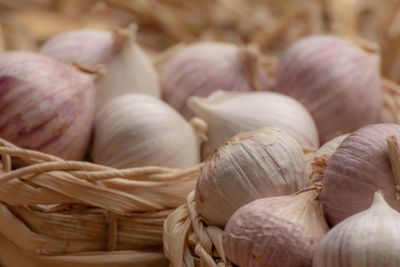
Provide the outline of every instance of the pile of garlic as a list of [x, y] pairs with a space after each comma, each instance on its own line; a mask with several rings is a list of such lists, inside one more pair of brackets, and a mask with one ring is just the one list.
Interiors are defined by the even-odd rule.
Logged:
[[[297, 41], [282, 57], [276, 73], [276, 92], [229, 92], [218, 90], [207, 96], [191, 96], [187, 101], [187, 107], [208, 124], [207, 138], [202, 150], [205, 161], [194, 191], [196, 208], [205, 226], [216, 226], [225, 231], [220, 242], [228, 260], [240, 266], [400, 266], [400, 257], [390, 251], [390, 244], [396, 238], [397, 230], [394, 222], [386, 222], [387, 228], [367, 237], [363, 232], [372, 233], [385, 213], [392, 220], [398, 220], [400, 208], [397, 192], [400, 180], [394, 173], [400, 173], [400, 165], [397, 143], [388, 149], [387, 140], [400, 137], [400, 125], [379, 123], [382, 106], [382, 94], [380, 84], [379, 57], [375, 51], [365, 50], [338, 38], [327, 36], [319, 36]], [[304, 155], [299, 145], [317, 149], [310, 155]], [[370, 256], [370, 250], [379, 244], [385, 245]], [[370, 219], [380, 207], [379, 220]], [[396, 237], [385, 239], [389, 234]], [[394, 149], [396, 153], [388, 153]]]
[[[273, 128], [264, 128], [257, 131], [241, 133], [230, 139], [208, 158], [202, 170], [195, 189], [197, 211], [206, 225], [219, 227], [225, 231], [221, 240], [225, 256], [234, 264], [245, 267], [278, 266], [288, 267], [295, 266], [400, 266], [400, 257], [395, 251], [397, 245], [391, 246], [399, 239], [397, 222], [400, 218], [400, 206], [398, 189], [400, 185], [400, 155], [397, 140], [400, 140], [400, 125], [379, 123], [365, 126], [352, 133], [335, 138], [316, 151], [307, 164], [291, 138], [281, 130]], [[317, 173], [310, 172], [314, 166], [309, 162], [319, 160], [323, 156], [327, 157], [324, 169], [320, 165]], [[306, 185], [315, 182], [311, 187]]]
[[[38, 53], [12, 52], [0, 54], [0, 136], [22, 147], [40, 150], [66, 159], [83, 160], [85, 152], [93, 162], [117, 168], [156, 166], [176, 168], [189, 168], [201, 163], [202, 168], [194, 190], [197, 210], [204, 225], [220, 226], [225, 232], [220, 241], [229, 260], [240, 266], [400, 266], [400, 257], [388, 250], [397, 248], [397, 231], [396, 220], [400, 219], [398, 194], [400, 167], [396, 138], [400, 140], [400, 125], [379, 123], [382, 107], [382, 92], [380, 82], [380, 60], [377, 51], [367, 50], [333, 36], [315, 36], [296, 41], [281, 57], [273, 78], [263, 62], [264, 56], [254, 47], [215, 42], [201, 42], [192, 44], [173, 55], [157, 73], [151, 61], [136, 42], [137, 26], [132, 25], [113, 31], [79, 30], [61, 34], [47, 41]], [[302, 148], [317, 150], [310, 156], [305, 156]]]

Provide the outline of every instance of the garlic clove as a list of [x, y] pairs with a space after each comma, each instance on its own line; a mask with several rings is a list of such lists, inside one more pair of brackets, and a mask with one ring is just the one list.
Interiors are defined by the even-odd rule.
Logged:
[[106, 75], [98, 84], [98, 90], [96, 98], [96, 109], [98, 110], [114, 97], [129, 93], [141, 93], [151, 95], [155, 97], [160, 97], [160, 88], [157, 74], [150, 60], [135, 41], [137, 27], [133, 24], [124, 29], [118, 29], [113, 32], [100, 30], [78, 30], [60, 34], [47, 41], [40, 50], [41, 54], [47, 55], [67, 64], [71, 64], [75, 62], [88, 68], [91, 68], [98, 64], [103, 64], [106, 68]]
[[339, 145], [343, 142], [343, 140], [349, 136], [349, 134], [345, 134], [334, 138], [327, 142], [311, 155], [309, 159], [306, 160], [307, 168], [307, 176], [312, 183], [318, 182], [322, 182], [323, 174], [325, 170], [329, 159], [336, 150]]
[[268, 90], [272, 88], [273, 84], [272, 79], [268, 77], [266, 70], [261, 63], [261, 57], [258, 52], [250, 47], [239, 47], [233, 44], [220, 42], [198, 42], [183, 49], [170, 59], [165, 65], [161, 74], [161, 83], [163, 99], [177, 110], [187, 119], [194, 115], [186, 105], [187, 100], [192, 96], [207, 96], [218, 89], [229, 91], [241, 91]]
[[388, 205], [380, 192], [376, 192], [374, 196], [372, 205], [366, 210], [355, 214], [341, 222], [329, 231], [323, 238], [319, 244], [314, 254], [313, 265], [315, 267], [323, 266], [328, 267], [349, 267], [368, 266], [381, 267], [385, 266], [396, 267], [400, 266], [400, 256], [398, 252], [400, 248], [400, 213], [395, 210]]
[[195, 165], [200, 162], [200, 135], [197, 131], [206, 129], [206, 125], [198, 121], [192, 125], [199, 126], [195, 128], [190, 124], [178, 113], [172, 108], [162, 101], [153, 97], [141, 94], [127, 94], [114, 99], [102, 108], [96, 116], [93, 148], [92, 155], [94, 162], [118, 168], [123, 168], [144, 166], [151, 165], [180, 168], [190, 167]]
[[306, 186], [308, 182], [306, 175], [306, 170], [304, 158], [302, 151], [295, 139], [279, 129], [273, 128], [265, 128], [254, 131], [240, 133], [230, 139], [208, 158], [200, 173], [195, 189], [196, 208], [208, 225], [224, 226], [231, 215], [240, 207], [258, 198], [290, 194]]
[[380, 60], [379, 55], [365, 51], [341, 39], [331, 36], [322, 35], [304, 38], [291, 45], [281, 57], [276, 71], [277, 91], [295, 98], [305, 106], [311, 113], [318, 127], [322, 144], [341, 134], [352, 132], [365, 125], [379, 122], [382, 106], [382, 94], [380, 76]]
[[69, 67], [49, 57], [29, 52], [8, 52], [0, 55], [0, 137], [21, 147], [49, 153], [65, 159], [76, 160], [82, 160], [88, 146], [93, 125], [95, 90], [94, 82], [97, 77]]
[[324, 186], [321, 193], [321, 200], [323, 204], [326, 217], [330, 224], [335, 225], [341, 221], [354, 214], [368, 208], [372, 200], [374, 192], [380, 189], [385, 193], [387, 203], [397, 210], [400, 210], [400, 204], [397, 200], [396, 185], [388, 154], [386, 138], [393, 135], [400, 139], [400, 125], [382, 123], [365, 126], [351, 134], [341, 143], [329, 160], [325, 171], [323, 175], [323, 182]]
[[224, 251], [228, 259], [234, 263], [242, 267], [249, 267], [277, 266], [284, 267], [311, 266], [314, 251], [318, 243], [329, 229], [327, 224], [324, 218], [321, 205], [318, 199], [319, 191], [319, 187], [314, 187], [300, 191], [294, 195], [258, 199], [242, 207], [234, 213], [227, 223], [222, 239]]
[[219, 90], [215, 92], [206, 98], [200, 97], [191, 97], [188, 102], [189, 108], [198, 116], [205, 120], [208, 125], [208, 140], [203, 146], [202, 154], [204, 159], [226, 140], [236, 134], [243, 131], [250, 131], [265, 127], [276, 127], [281, 129], [291, 135], [302, 145], [313, 147], [318, 147], [319, 143], [318, 131], [314, 122], [308, 111], [298, 102], [291, 98], [281, 94], [270, 92], [254, 92], [248, 93], [228, 92]]

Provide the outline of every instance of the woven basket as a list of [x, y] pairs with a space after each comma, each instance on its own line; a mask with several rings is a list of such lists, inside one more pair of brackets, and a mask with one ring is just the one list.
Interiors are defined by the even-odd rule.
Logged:
[[[224, 267], [235, 266], [225, 257], [222, 246], [222, 238], [223, 230], [215, 226], [208, 226], [199, 215], [195, 206], [194, 190], [188, 196], [186, 203], [182, 205], [169, 215], [164, 224], [164, 234], [163, 238], [164, 246], [164, 253], [169, 260], [171, 267], [191, 267], [198, 266], [203, 267], [207, 266], [212, 267]], [[381, 122], [392, 123], [400, 123], [400, 86], [388, 80], [383, 80], [382, 85], [384, 96], [383, 110], [381, 118]], [[306, 161], [314, 160], [312, 156], [314, 151], [309, 148], [303, 148]]]
[[[201, 165], [186, 169], [175, 169], [156, 167], [133, 168], [120, 170], [87, 162], [73, 161], [66, 161], [47, 154], [19, 148], [0, 138], [1, 171], [0, 178], [0, 262], [5, 266], [164, 266], [169, 264], [162, 253], [162, 236], [164, 220], [175, 208], [184, 203], [188, 193], [193, 190]], [[26, 162], [24, 167], [12, 170], [12, 162]]]

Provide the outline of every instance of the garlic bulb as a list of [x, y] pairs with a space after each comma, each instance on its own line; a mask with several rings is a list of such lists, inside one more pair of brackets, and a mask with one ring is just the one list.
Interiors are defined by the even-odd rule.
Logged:
[[386, 199], [391, 206], [397, 210], [400, 210], [400, 204], [396, 199], [396, 188], [388, 153], [386, 138], [393, 135], [399, 140], [400, 136], [400, 125], [383, 123], [365, 126], [351, 134], [341, 143], [329, 160], [325, 171], [323, 175], [323, 182], [324, 186], [321, 193], [321, 199], [328, 222], [334, 225], [354, 214], [368, 208], [372, 200], [374, 192], [381, 189], [384, 193]]
[[96, 101], [97, 110], [114, 97], [124, 94], [131, 93], [142, 93], [158, 97], [160, 96], [160, 89], [157, 74], [149, 58], [135, 42], [136, 30], [136, 26], [132, 25], [126, 29], [119, 29], [113, 32], [98, 30], [78, 30], [60, 34], [47, 41], [40, 50], [41, 54], [47, 55], [67, 64], [77, 63], [88, 68], [93, 67], [98, 64], [103, 64], [106, 68], [106, 76], [99, 82]]
[[184, 117], [189, 118], [193, 115], [186, 105], [187, 100], [192, 96], [206, 96], [218, 89], [229, 91], [242, 91], [267, 90], [272, 87], [271, 79], [267, 77], [266, 72], [259, 63], [257, 54], [248, 48], [241, 48], [233, 44], [218, 42], [200, 42], [189, 46], [178, 53], [166, 63], [161, 74], [161, 83], [163, 99], [181, 113]]
[[307, 110], [297, 101], [287, 96], [271, 92], [232, 93], [223, 91], [217, 91], [206, 98], [198, 97], [191, 97], [188, 102], [190, 109], [198, 116], [205, 120], [208, 125], [208, 140], [203, 146], [203, 158], [205, 158], [227, 139], [242, 131], [249, 131], [258, 129], [264, 127], [276, 127], [281, 129], [295, 138], [302, 146], [319, 147], [319, 139], [317, 129], [311, 116]]
[[313, 36], [296, 41], [281, 57], [276, 72], [277, 91], [295, 98], [305, 106], [311, 113], [318, 127], [321, 144], [341, 134], [351, 132], [365, 125], [378, 122], [380, 117], [382, 106], [382, 97], [380, 77], [380, 57], [375, 53], [368, 53], [353, 45], [335, 37], [329, 36]]
[[307, 170], [307, 176], [311, 182], [318, 182], [322, 181], [323, 173], [326, 169], [327, 163], [332, 154], [336, 151], [337, 148], [342, 142], [349, 134], [344, 134], [333, 139], [326, 143], [311, 155], [309, 160], [306, 160]]
[[[151, 165], [181, 168], [192, 166], [200, 162], [200, 140], [196, 134], [195, 129], [177, 112], [159, 99], [149, 96], [141, 94], [127, 94], [116, 98], [112, 100], [100, 110], [96, 116], [93, 148], [92, 155], [94, 162], [118, 168], [123, 168], [144, 166]], [[197, 126], [196, 129], [202, 129]]]
[[195, 189], [196, 208], [203, 219], [210, 225], [224, 226], [231, 215], [240, 207], [258, 198], [272, 196], [284, 195], [293, 193], [307, 185], [306, 168], [303, 153], [296, 140], [279, 129], [273, 128], [265, 128], [251, 132], [242, 132], [230, 139], [208, 158], [200, 173]]
[[385, 201], [381, 193], [375, 193], [372, 205], [367, 210], [357, 213], [338, 224], [325, 235], [319, 244], [314, 254], [313, 263], [314, 267], [354, 267], [365, 266], [382, 267], [386, 266], [395, 267], [400, 267], [400, 255], [398, 252], [400, 249], [400, 213], [390, 207]]
[[49, 153], [65, 159], [78, 160], [82, 159], [88, 146], [93, 125], [95, 90], [95, 80], [96, 76], [81, 72], [76, 69], [71, 68], [51, 58], [28, 52], [8, 52], [0, 55], [0, 137], [5, 139], [21, 147]]
[[229, 260], [242, 267], [262, 267], [267, 266], [296, 267], [311, 266], [312, 262], [313, 253], [319, 242], [329, 229], [323, 215], [321, 205], [318, 199], [319, 192], [319, 188], [309, 188], [293, 195], [258, 199], [242, 207], [234, 213], [227, 223], [222, 239], [224, 252]]

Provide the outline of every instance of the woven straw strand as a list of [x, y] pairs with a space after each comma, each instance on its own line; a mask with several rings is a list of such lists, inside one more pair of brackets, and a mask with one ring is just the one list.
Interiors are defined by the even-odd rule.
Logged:
[[194, 196], [194, 190], [187, 196], [187, 203], [178, 208], [172, 213], [168, 217], [164, 224], [164, 234], [163, 238], [164, 244], [164, 253], [174, 267], [192, 267], [197, 266], [204, 267], [208, 266], [213, 267], [227, 267], [232, 266], [225, 257], [222, 245], [222, 238], [223, 230], [214, 226], [208, 226], [204, 223], [196, 210]]

